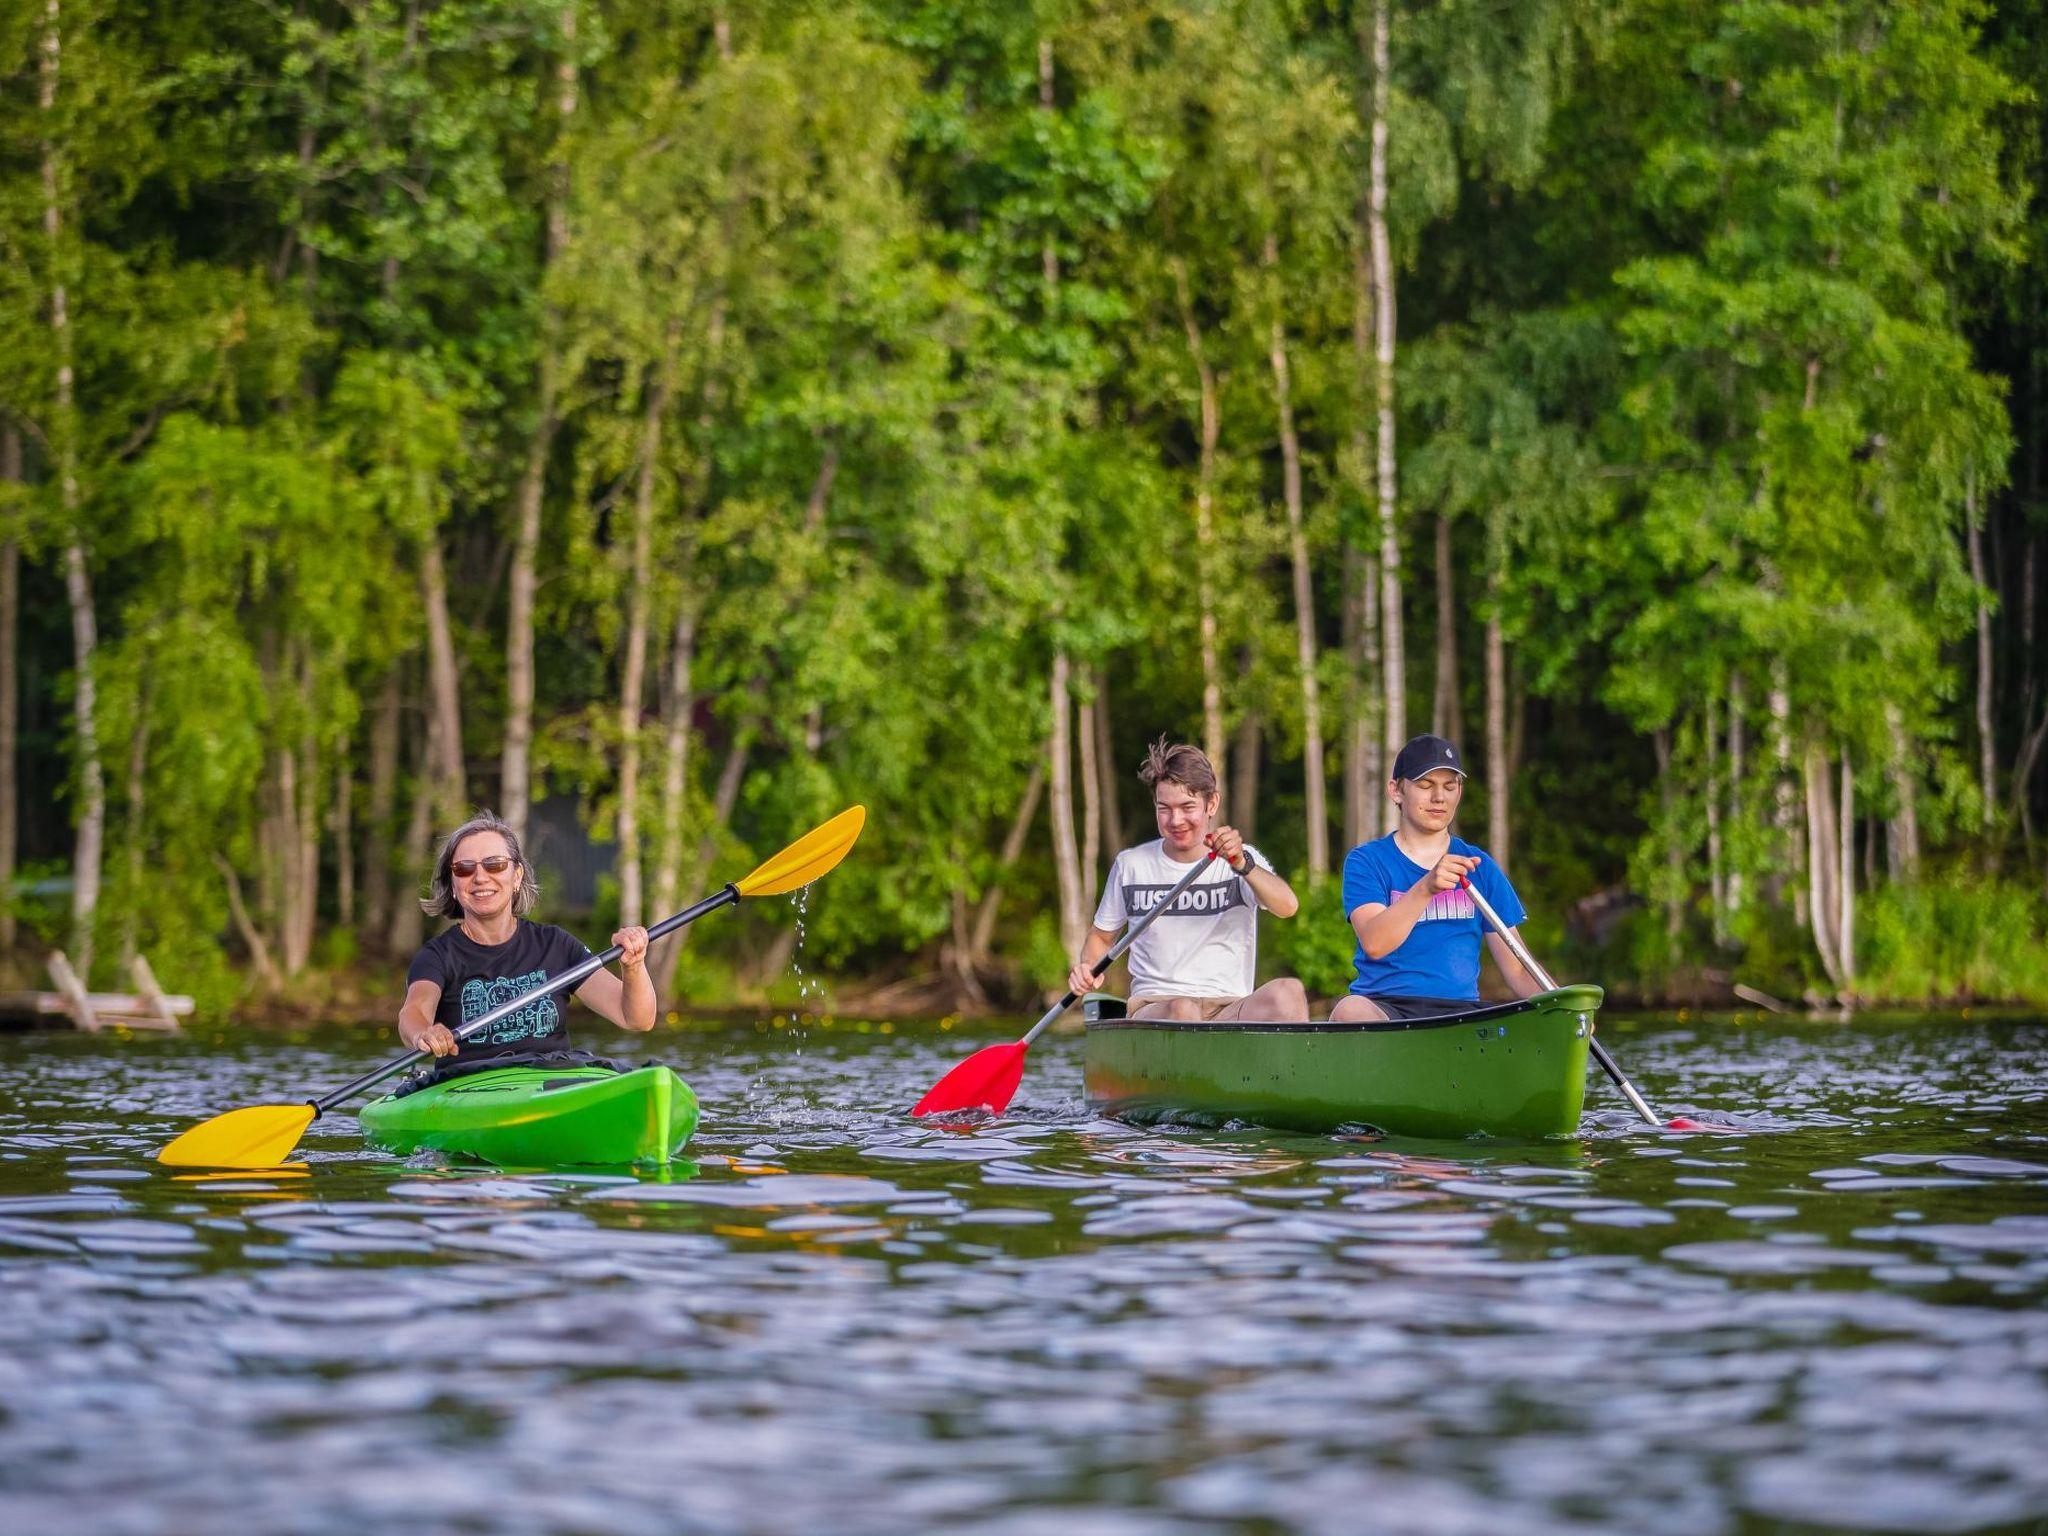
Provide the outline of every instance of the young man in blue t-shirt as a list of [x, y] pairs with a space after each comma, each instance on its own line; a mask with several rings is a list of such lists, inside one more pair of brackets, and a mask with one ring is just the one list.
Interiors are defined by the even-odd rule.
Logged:
[[1412, 738], [1397, 755], [1388, 789], [1400, 812], [1396, 831], [1351, 850], [1343, 868], [1343, 906], [1357, 937], [1354, 983], [1330, 1015], [1333, 1022], [1429, 1017], [1462, 1011], [1478, 1003], [1479, 939], [1484, 938], [1504, 979], [1518, 996], [1528, 997], [1542, 990], [1498, 933], [1489, 931], [1461, 880], [1469, 878], [1504, 922], [1517, 927], [1527, 915], [1509, 880], [1482, 850], [1450, 835], [1466, 777], [1456, 748], [1438, 736]]

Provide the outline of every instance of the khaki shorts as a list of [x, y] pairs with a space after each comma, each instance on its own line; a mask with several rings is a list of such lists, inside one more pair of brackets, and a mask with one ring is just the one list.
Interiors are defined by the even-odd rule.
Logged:
[[1140, 998], [1134, 997], [1129, 1001], [1126, 1017], [1133, 1019], [1158, 1016], [1177, 1003], [1194, 1005], [1199, 1020], [1205, 1022], [1213, 1021], [1224, 1012], [1246, 1001], [1241, 997], [1154, 997]]

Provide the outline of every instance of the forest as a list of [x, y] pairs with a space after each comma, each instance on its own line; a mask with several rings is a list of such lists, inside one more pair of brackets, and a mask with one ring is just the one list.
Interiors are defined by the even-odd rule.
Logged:
[[1333, 879], [1348, 848], [1385, 830], [1391, 749], [1423, 729], [1458, 739], [1476, 769], [1461, 825], [1521, 886], [1547, 963], [1644, 997], [1725, 1001], [1737, 982], [1793, 1002], [2048, 1001], [2048, 694], [2041, 620], [2048, 234], [2042, 191], [2048, 21], [2038, 0], [662, 0], [0, 0], [0, 956], [18, 982], [54, 947], [107, 981], [136, 953], [209, 1007], [298, 995], [403, 964], [427, 931], [416, 899], [438, 834], [484, 806], [593, 864], [589, 899], [542, 909], [593, 937], [672, 912], [847, 803], [871, 809], [862, 846], [794, 923], [779, 904], [713, 924], [658, 959], [664, 999], [707, 1006], [762, 1000], [823, 971], [835, 993], [902, 1010], [1003, 1006], [1060, 983], [1116, 849], [1155, 834], [1136, 765], [1161, 733], [1202, 744], [1221, 770], [1225, 811], [1305, 893], [1299, 919], [1265, 925], [1263, 960], [1330, 996], [1348, 982], [1351, 944]]

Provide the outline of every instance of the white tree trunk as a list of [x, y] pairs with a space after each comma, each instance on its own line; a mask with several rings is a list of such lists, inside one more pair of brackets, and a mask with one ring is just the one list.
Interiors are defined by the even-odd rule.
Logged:
[[[533, 646], [538, 549], [547, 469], [558, 425], [557, 400], [556, 316], [544, 300], [541, 330], [536, 417], [516, 498], [514, 551], [509, 580], [507, 651], [507, 717], [501, 763], [500, 815], [523, 838], [531, 802], [530, 770], [535, 688]], [[577, 0], [568, 0], [561, 13], [562, 48], [556, 64], [558, 131], [548, 180], [545, 256], [540, 282], [560, 260], [567, 243], [567, 134], [577, 106]]]
[[1966, 538], [1971, 575], [1979, 590], [1976, 605], [1976, 669], [1975, 714], [1979, 753], [1980, 824], [1988, 830], [1993, 820], [1997, 803], [1995, 782], [1996, 762], [1993, 705], [1993, 639], [1989, 606], [1989, 584], [1983, 553], [1973, 477], [1966, 484]]
[[[464, 815], [465, 783], [458, 676], [448, 603], [446, 575], [437, 531], [428, 535], [422, 561], [422, 598], [426, 621], [428, 677], [433, 726], [429, 736], [432, 752], [427, 769], [431, 784], [431, 813], [449, 823], [442, 830], [450, 830]], [[417, 850], [409, 850], [408, 857], [417, 856]]]
[[649, 388], [643, 414], [630, 543], [627, 629], [619, 709], [620, 751], [619, 802], [616, 833], [620, 874], [622, 926], [646, 923], [639, 825], [640, 740], [646, 688], [645, 680], [652, 579], [652, 543], [663, 423], [670, 393], [670, 361], [678, 337], [672, 324], [664, 354]]
[[1889, 774], [1896, 804], [1895, 811], [1887, 826], [1888, 872], [1894, 881], [1911, 885], [1918, 881], [1920, 861], [1920, 840], [1917, 815], [1917, 777], [1912, 759], [1912, 747], [1904, 726], [1902, 711], [1894, 702], [1886, 704], [1886, 718], [1891, 747]]
[[1845, 744], [1841, 765], [1841, 800], [1839, 811], [1836, 944], [1844, 992], [1852, 991], [1855, 979], [1854, 941], [1855, 879], [1854, 859], [1855, 843], [1854, 779], [1849, 751]]
[[1511, 771], [1508, 752], [1506, 667], [1502, 629], [1497, 611], [1499, 582], [1497, 573], [1492, 582], [1496, 596], [1489, 608], [1485, 631], [1486, 743], [1489, 852], [1497, 863], [1507, 868], [1510, 857]]
[[1839, 990], [1845, 984], [1838, 943], [1839, 896], [1835, 887], [1839, 872], [1837, 839], [1828, 760], [1817, 740], [1807, 744], [1804, 769], [1807, 816], [1807, 873], [1812, 935], [1822, 966], [1831, 983]]
[[1726, 879], [1723, 841], [1719, 696], [1711, 693], [1706, 700], [1701, 728], [1706, 766], [1705, 805], [1706, 815], [1711, 937], [1716, 947], [1724, 947], [1727, 942], [1726, 907]]
[[[1080, 755], [1082, 800], [1081, 816], [1082, 832], [1080, 860], [1083, 908], [1090, 913], [1094, 911], [1098, 901], [1101, 848], [1101, 767], [1093, 718], [1094, 700], [1092, 696], [1078, 708], [1074, 727]], [[1084, 688], [1092, 695], [1095, 676], [1093, 669], [1084, 671]]]
[[1211, 590], [1215, 569], [1215, 532], [1214, 499], [1220, 429], [1220, 392], [1218, 379], [1206, 355], [1203, 336], [1196, 317], [1185, 263], [1175, 258], [1173, 270], [1184, 332], [1199, 386], [1199, 448], [1196, 511], [1197, 556], [1195, 576], [1203, 689], [1204, 749], [1216, 769], [1220, 789], [1227, 795], [1225, 732], [1221, 685], [1218, 625]]
[[1082, 909], [1082, 885], [1077, 844], [1074, 836], [1072, 770], [1073, 749], [1070, 731], [1069, 661], [1064, 650], [1055, 653], [1050, 680], [1049, 774], [1051, 790], [1051, 814], [1062, 945], [1069, 959], [1078, 958], [1087, 922]]
[[[1395, 413], [1396, 304], [1387, 211], [1388, 130], [1391, 103], [1390, 0], [1375, 0], [1372, 9], [1369, 180], [1369, 241], [1373, 282], [1377, 412], [1376, 467], [1377, 512], [1380, 531], [1381, 608], [1384, 678], [1383, 738], [1390, 763], [1407, 736], [1401, 564], [1398, 525]], [[1384, 809], [1386, 831], [1394, 828], [1397, 812], [1390, 800]]]
[[[18, 863], [18, 807], [19, 801], [18, 752], [20, 680], [19, 667], [19, 545], [10, 523], [5, 537], [0, 539], [0, 957], [11, 951], [16, 939], [16, 921], [10, 901]], [[0, 427], [0, 481], [18, 485], [24, 481], [22, 437], [18, 428], [11, 424]]]
[[63, 30], [60, 0], [45, 0], [38, 102], [44, 127], [41, 154], [44, 228], [52, 271], [49, 306], [55, 385], [50, 433], [64, 516], [64, 569], [73, 640], [74, 688], [72, 711], [77, 796], [73, 868], [71, 954], [77, 972], [89, 986], [103, 858], [105, 796], [96, 713], [96, 617], [80, 520], [72, 335], [69, 323], [60, 165], [54, 112], [61, 76]]
[[[1731, 824], [1740, 827], [1746, 825], [1746, 735], [1747, 729], [1745, 685], [1741, 673], [1731, 673], [1728, 687], [1729, 813]], [[1742, 910], [1744, 901], [1744, 876], [1740, 858], [1732, 861], [1726, 884], [1727, 906], [1731, 923]]]
[[[1283, 299], [1276, 276], [1272, 284], [1273, 313], [1269, 329], [1269, 349], [1282, 456], [1284, 505], [1287, 521], [1295, 619], [1298, 679], [1303, 706], [1306, 849], [1310, 882], [1323, 881], [1330, 871], [1329, 829], [1312, 571], [1306, 535], [1300, 446], [1293, 408], [1291, 369], [1283, 311]], [[1277, 274], [1277, 240], [1269, 233], [1263, 257], [1269, 274]]]

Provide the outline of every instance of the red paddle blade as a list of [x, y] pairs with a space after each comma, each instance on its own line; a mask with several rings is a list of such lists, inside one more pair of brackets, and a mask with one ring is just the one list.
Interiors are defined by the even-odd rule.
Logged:
[[1668, 1120], [1664, 1129], [1680, 1132], [1718, 1134], [1740, 1134], [1746, 1127], [1705, 1122], [1683, 1116], [1678, 1116]]
[[1028, 1047], [1021, 1041], [987, 1046], [948, 1072], [912, 1110], [914, 1117], [982, 1108], [993, 1115], [1004, 1111], [1020, 1083]]

